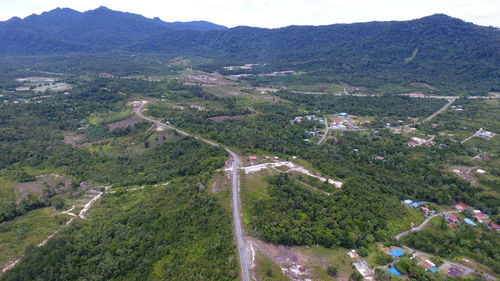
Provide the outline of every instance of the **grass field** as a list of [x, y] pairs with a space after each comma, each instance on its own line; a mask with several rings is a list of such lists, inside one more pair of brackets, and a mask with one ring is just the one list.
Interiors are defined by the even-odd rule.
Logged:
[[93, 113], [89, 116], [88, 121], [89, 124], [94, 125], [98, 125], [116, 122], [119, 121], [124, 120], [132, 116], [134, 114], [129, 110], [125, 110], [123, 111], [112, 112], [106, 113]]
[[411, 228], [412, 221], [415, 226], [416, 226], [423, 222], [425, 218], [423, 214], [417, 210], [409, 207], [405, 207], [409, 213], [409, 214], [397, 220], [392, 220], [388, 221], [388, 228], [391, 235], [394, 235], [409, 229]]
[[259, 251], [256, 251], [256, 264], [255, 273], [257, 280], [266, 281], [283, 281], [290, 280], [288, 277], [284, 275], [280, 267], [275, 264]]
[[9, 261], [13, 259], [18, 258], [22, 255], [27, 247], [35, 245], [41, 242], [51, 234], [60, 228], [70, 217], [66, 215], [58, 215], [56, 211], [52, 208], [44, 208], [28, 212], [26, 215], [14, 219], [14, 220], [0, 224], [0, 267], [2, 267]]
[[301, 247], [297, 247], [305, 254], [310, 255], [314, 257], [310, 265], [314, 266], [315, 274], [318, 279], [316, 280], [332, 280], [332, 277], [329, 277], [326, 272], [326, 267], [331, 266], [337, 268], [338, 273], [334, 279], [339, 280], [348, 280], [353, 271], [352, 264], [356, 260], [354, 260], [347, 255], [348, 250], [343, 248], [335, 249], [335, 250], [323, 247], [324, 246], [312, 246], [310, 247], [305, 246]]

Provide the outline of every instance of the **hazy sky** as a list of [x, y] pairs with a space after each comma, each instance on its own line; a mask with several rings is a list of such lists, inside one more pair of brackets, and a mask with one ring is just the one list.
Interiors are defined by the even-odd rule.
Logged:
[[82, 11], [93, 9], [103, 5], [111, 9], [141, 14], [147, 17], [159, 17], [165, 21], [177, 21], [206, 20], [231, 27], [239, 25], [246, 25], [262, 27], [280, 27], [294, 24], [299, 25], [323, 25], [327, 24], [361, 22], [377, 20], [405, 20], [417, 18], [437, 13], [443, 13], [482, 25], [490, 25], [500, 27], [500, 0], [494, 0], [327, 0], [106, 0], [0, 0], [0, 20], [5, 20], [15, 16], [24, 17], [34, 13], [38, 14], [59, 7], [67, 7]]

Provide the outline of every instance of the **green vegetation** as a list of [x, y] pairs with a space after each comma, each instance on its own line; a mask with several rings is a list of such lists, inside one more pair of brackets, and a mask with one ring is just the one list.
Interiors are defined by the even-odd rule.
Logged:
[[293, 102], [311, 111], [316, 110], [321, 110], [321, 112], [332, 113], [348, 112], [349, 114], [374, 116], [381, 117], [425, 117], [431, 114], [444, 105], [445, 101], [438, 99], [417, 99], [404, 96], [392, 96], [388, 95], [378, 96], [364, 96], [366, 97], [350, 96], [316, 95], [295, 93], [291, 92], [282, 91], [277, 93], [279, 97]]
[[234, 280], [237, 276], [235, 251], [232, 241], [231, 222], [230, 217], [213, 198], [199, 188], [200, 177], [184, 177], [173, 181], [166, 187], [149, 187], [142, 191], [132, 192], [120, 192], [113, 195], [105, 195], [92, 211], [88, 222], [77, 221], [71, 226], [49, 241], [45, 247], [28, 249], [22, 262], [13, 270], [4, 275], [2, 280], [37, 280], [41, 275], [46, 280], [75, 280], [83, 278], [101, 280]]
[[56, 214], [53, 208], [43, 208], [29, 212], [25, 215], [0, 224], [0, 251], [3, 255], [0, 255], [0, 264], [4, 264], [13, 259], [21, 257], [27, 247], [35, 245], [43, 241], [48, 236], [60, 228], [69, 218], [69, 216]]
[[276, 265], [266, 257], [261, 252], [257, 252], [256, 257], [256, 272], [257, 280], [268, 281], [286, 281], [290, 279], [284, 275], [280, 267]]
[[500, 265], [498, 257], [500, 256], [500, 246], [497, 233], [493, 230], [488, 230], [484, 227], [472, 227], [462, 222], [451, 227], [449, 227], [444, 219], [436, 219], [422, 231], [413, 233], [403, 238], [402, 242], [412, 247], [437, 255], [444, 258], [450, 258], [466, 256], [488, 266], [496, 273], [500, 273]]
[[[367, 195], [363, 190], [363, 186], [353, 181], [334, 196], [319, 195], [301, 187], [285, 173], [271, 178], [268, 192], [272, 199], [257, 199], [251, 209], [251, 226], [256, 229], [265, 240], [275, 243], [289, 245], [309, 245], [318, 244], [327, 247], [338, 247], [353, 248], [367, 245], [381, 239], [388, 238], [385, 221], [391, 218], [395, 219], [401, 211], [402, 206], [395, 202], [390, 205], [382, 197], [373, 194]], [[366, 207], [363, 211], [356, 207], [356, 201], [363, 202]]]

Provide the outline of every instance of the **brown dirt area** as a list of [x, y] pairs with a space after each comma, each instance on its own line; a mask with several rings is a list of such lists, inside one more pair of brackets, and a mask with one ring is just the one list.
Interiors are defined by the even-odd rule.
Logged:
[[84, 138], [85, 136], [85, 134], [77, 134], [73, 132], [69, 131], [63, 131], [62, 133], [64, 138], [63, 141], [66, 144], [77, 146], [77, 142]]
[[61, 176], [56, 174], [48, 174], [46, 175], [42, 175], [36, 176], [36, 181], [29, 182], [17, 183], [14, 187], [15, 192], [17, 200], [20, 201], [24, 198], [29, 194], [33, 194], [41, 197], [45, 195], [44, 193], [49, 190], [54, 194], [59, 194], [71, 188], [72, 180]]
[[127, 119], [113, 123], [112, 123], [105, 125], [107, 126], [109, 131], [112, 131], [117, 129], [130, 127], [141, 122], [142, 120], [137, 117], [132, 117]]
[[417, 83], [412, 83], [409, 85], [416, 87], [426, 88], [430, 90], [436, 90], [436, 88], [432, 86], [431, 85], [426, 83], [422, 83], [416, 82]]
[[217, 116], [209, 118], [208, 119], [215, 122], [222, 122], [228, 120], [239, 120], [244, 118], [249, 115], [243, 115], [229, 116], [226, 115], [222, 116]]
[[[325, 273], [317, 275], [319, 271], [323, 271], [327, 266], [332, 265], [333, 259], [339, 263], [334, 265], [340, 270], [336, 280], [347, 281], [352, 271], [351, 264], [354, 261], [345, 253], [341, 253], [337, 252], [335, 257], [332, 256], [333, 253], [326, 253], [309, 248], [293, 247], [268, 243], [256, 238], [248, 237], [249, 240], [255, 249], [261, 252], [274, 263], [284, 269], [284, 274], [293, 280], [326, 280], [323, 278]], [[302, 274], [297, 274], [297, 268], [301, 266], [304, 270]]]
[[474, 176], [474, 173], [475, 167], [459, 166], [452, 166], [448, 168], [451, 172], [460, 178], [467, 181], [473, 185], [478, 185], [479, 183], [478, 179]]

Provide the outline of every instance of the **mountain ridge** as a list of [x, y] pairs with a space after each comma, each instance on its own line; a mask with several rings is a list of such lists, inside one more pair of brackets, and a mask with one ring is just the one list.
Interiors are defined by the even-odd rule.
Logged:
[[460, 85], [466, 80], [473, 80], [468, 89], [478, 88], [480, 92], [491, 91], [500, 91], [500, 28], [479, 26], [442, 14], [437, 14], [413, 20], [306, 26], [296, 25], [273, 29], [243, 26], [231, 28], [209, 25], [202, 21], [186, 23], [167, 23], [157, 18], [150, 19], [137, 14], [114, 11], [104, 7], [82, 13], [69, 9], [57, 9], [24, 19], [14, 18], [0, 24], [0, 56], [15, 56], [107, 52], [124, 52], [136, 54], [160, 54], [172, 57], [181, 56], [194, 56], [212, 59], [215, 65], [246, 63], [261, 63], [308, 72], [320, 71], [326, 75], [334, 75], [340, 80], [367, 85], [375, 80], [396, 83], [415, 81], [439, 82]]

